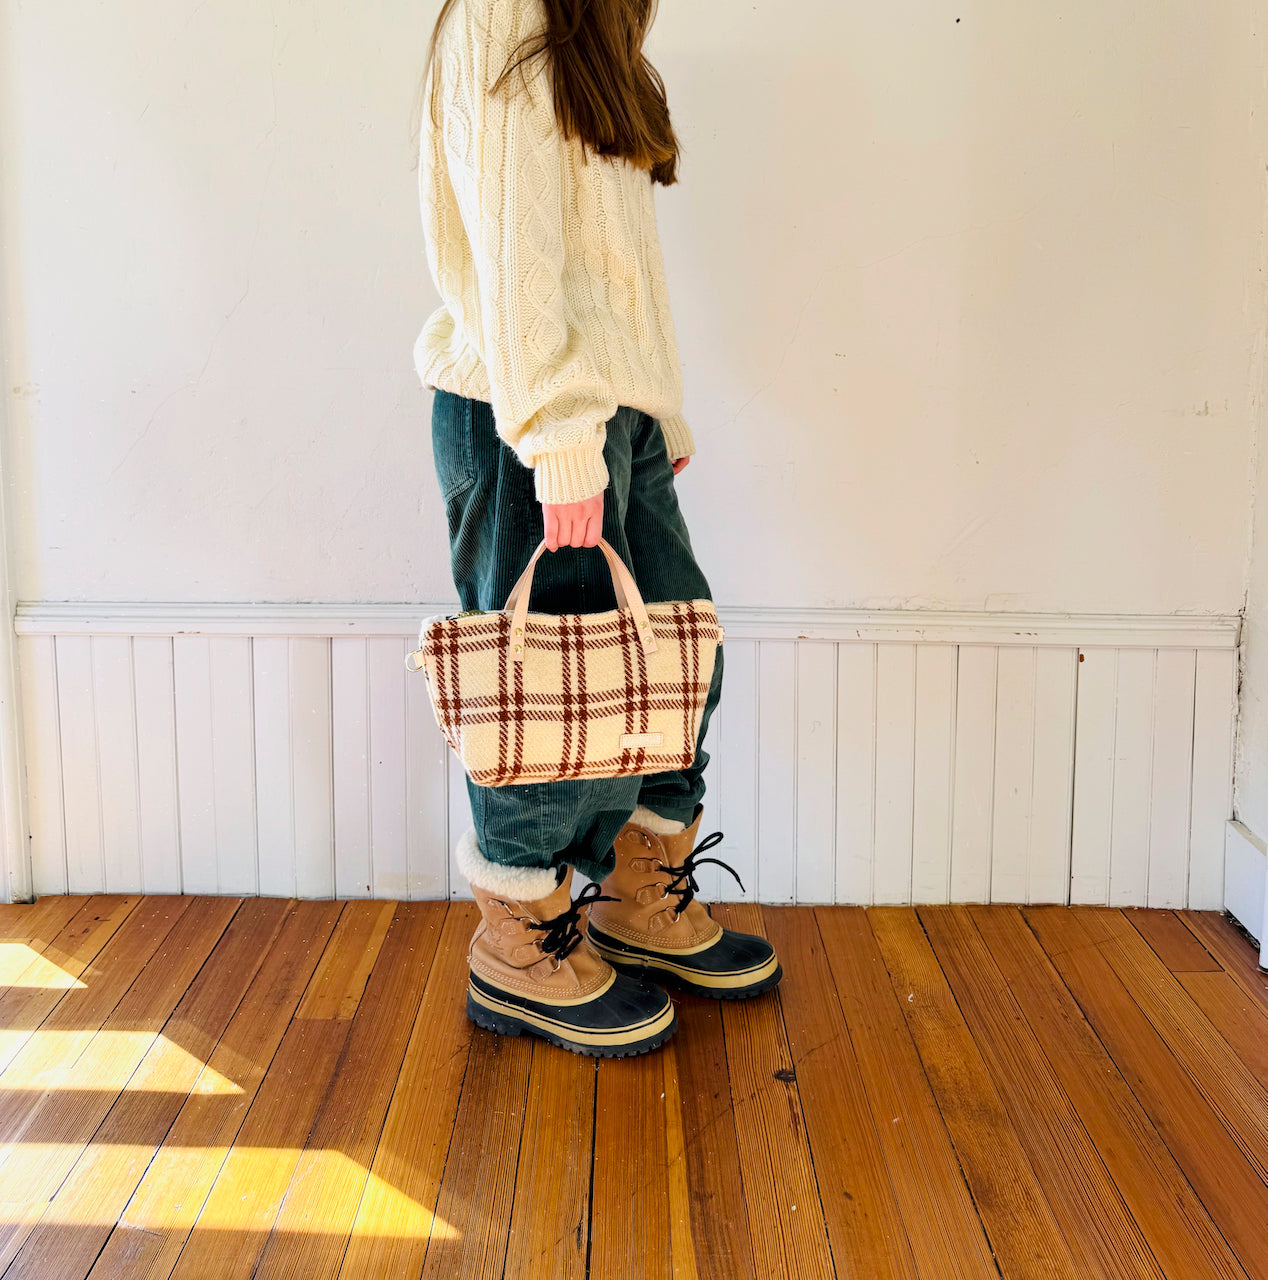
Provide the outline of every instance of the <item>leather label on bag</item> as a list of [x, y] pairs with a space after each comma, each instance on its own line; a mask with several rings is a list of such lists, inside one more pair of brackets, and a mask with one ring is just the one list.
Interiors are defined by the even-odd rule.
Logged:
[[659, 745], [663, 742], [663, 732], [651, 732], [649, 733], [632, 733], [622, 734], [620, 738], [621, 749], [647, 747]]

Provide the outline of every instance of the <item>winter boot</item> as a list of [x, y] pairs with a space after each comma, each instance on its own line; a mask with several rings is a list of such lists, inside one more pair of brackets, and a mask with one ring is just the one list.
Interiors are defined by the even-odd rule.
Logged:
[[690, 827], [671, 833], [654, 829], [676, 826], [640, 807], [615, 839], [616, 867], [600, 886], [604, 897], [596, 900], [588, 921], [588, 935], [598, 951], [621, 973], [645, 974], [650, 979], [706, 998], [735, 999], [756, 995], [777, 985], [783, 974], [772, 946], [766, 939], [724, 928], [695, 896], [699, 888], [693, 872], [707, 862], [724, 867], [740, 883], [735, 871], [721, 860], [699, 856], [723, 840], [718, 831], [693, 848], [701, 816], [698, 811]]
[[[470, 969], [466, 1011], [471, 1021], [488, 1030], [513, 1036], [528, 1032], [570, 1051], [601, 1057], [626, 1057], [647, 1052], [667, 1041], [677, 1028], [675, 1009], [662, 988], [616, 972], [592, 947], [583, 934], [587, 906], [602, 899], [600, 887], [590, 883], [574, 901], [570, 896], [573, 867], [561, 866], [553, 889], [530, 900], [471, 886], [482, 917], [472, 938], [468, 958]], [[470, 877], [473, 858], [495, 872], [486, 881], [543, 886], [542, 877], [554, 882], [557, 872], [502, 868], [486, 862], [476, 847], [473, 831], [462, 839], [471, 847], [459, 849], [459, 861]]]

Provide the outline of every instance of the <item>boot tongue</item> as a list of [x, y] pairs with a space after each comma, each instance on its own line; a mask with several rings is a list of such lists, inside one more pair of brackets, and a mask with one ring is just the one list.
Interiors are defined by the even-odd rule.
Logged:
[[663, 852], [662, 863], [666, 869], [662, 874], [665, 878], [665, 896], [677, 899], [673, 909], [674, 918], [686, 920], [698, 934], [714, 934], [718, 929], [706, 907], [695, 896], [699, 889], [695, 874], [703, 865], [715, 863], [724, 868], [740, 883], [738, 876], [728, 863], [704, 855], [722, 841], [722, 832], [715, 832], [696, 845], [695, 841], [701, 815], [697, 815], [691, 826], [681, 833], [657, 837]]
[[564, 872], [563, 877], [555, 889], [546, 897], [531, 901], [526, 901], [522, 904], [540, 921], [548, 921], [568, 910], [572, 903], [571, 890], [573, 868], [567, 864], [561, 864]]
[[697, 814], [693, 822], [682, 831], [668, 835], [658, 835], [651, 833], [654, 839], [659, 841], [665, 853], [664, 862], [668, 865], [676, 868], [681, 867], [692, 851], [703, 813]]

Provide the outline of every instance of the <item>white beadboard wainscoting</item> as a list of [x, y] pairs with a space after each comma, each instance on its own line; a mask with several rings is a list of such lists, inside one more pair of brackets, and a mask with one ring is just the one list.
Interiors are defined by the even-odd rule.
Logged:
[[[1060, 615], [854, 610], [719, 610], [726, 631], [724, 695], [710, 734], [709, 793], [702, 831], [725, 831], [719, 854], [737, 869], [745, 891], [715, 867], [706, 868], [705, 894], [773, 903], [1070, 902], [1218, 909], [1223, 907], [1225, 823], [1230, 817], [1238, 617]], [[452, 858], [455, 841], [470, 822], [463, 775], [433, 720], [422, 674], [404, 668], [422, 617], [447, 606], [21, 603], [16, 613], [34, 893], [145, 892], [322, 897], [429, 898], [468, 894]]]

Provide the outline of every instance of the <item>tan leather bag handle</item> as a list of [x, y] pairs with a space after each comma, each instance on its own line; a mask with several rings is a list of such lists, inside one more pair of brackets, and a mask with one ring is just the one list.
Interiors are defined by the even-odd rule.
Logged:
[[[606, 540], [600, 538], [597, 545], [603, 553], [609, 568], [618, 605], [622, 609], [629, 609], [634, 617], [637, 633], [644, 652], [649, 653], [657, 651], [657, 643], [646, 608], [632, 575], [620, 557]], [[524, 633], [534, 572], [538, 561], [547, 548], [544, 538], [534, 552], [524, 571], [509, 593], [504, 608], [511, 612], [510, 649], [512, 660], [518, 662], [522, 660], [524, 644]]]

